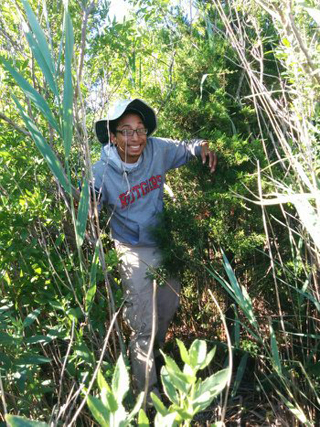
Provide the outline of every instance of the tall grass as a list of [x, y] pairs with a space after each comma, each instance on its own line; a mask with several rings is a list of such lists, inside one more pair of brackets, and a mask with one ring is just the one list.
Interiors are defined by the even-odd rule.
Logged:
[[[244, 104], [252, 103], [256, 111], [260, 132], [259, 136], [269, 163], [263, 171], [257, 163], [257, 193], [248, 203], [260, 204], [265, 231], [266, 260], [269, 264], [274, 283], [273, 290], [277, 305], [277, 313], [261, 316], [246, 289], [238, 283], [227, 258], [223, 255], [228, 280], [211, 273], [232, 297], [242, 312], [244, 319], [235, 321], [241, 326], [243, 336], [250, 336], [259, 346], [259, 362], [256, 374], [277, 418], [281, 421], [281, 425], [297, 425], [298, 421], [309, 426], [318, 424], [320, 411], [318, 357], [319, 331], [320, 214], [319, 205], [319, 145], [318, 112], [320, 68], [319, 53], [319, 10], [310, 5], [286, 1], [232, 1], [222, 2], [213, 0], [213, 10], [203, 12], [213, 29], [228, 40], [236, 52], [251, 95], [238, 101]], [[278, 240], [275, 229], [279, 226], [279, 221], [286, 230], [288, 243]], [[278, 205], [283, 215], [282, 222], [269, 211], [270, 205]], [[264, 68], [268, 61], [278, 65], [273, 76], [268, 75]], [[281, 410], [281, 405], [273, 403], [269, 393], [270, 385], [274, 394], [287, 410]], [[224, 29], [216, 27], [212, 18], [216, 12], [224, 25]], [[262, 296], [266, 304], [269, 298], [270, 289], [264, 289]], [[291, 259], [287, 257], [288, 247], [291, 252]], [[274, 33], [270, 37], [270, 27]]]
[[[66, 221], [71, 224], [69, 243], [60, 229], [58, 240], [53, 238], [40, 221], [37, 226], [43, 253], [38, 253], [39, 262], [43, 258], [43, 265], [49, 265], [56, 290], [56, 295], [47, 285], [42, 300], [33, 301], [28, 295], [22, 310], [18, 298], [14, 303], [21, 312], [21, 320], [15, 320], [11, 313], [12, 301], [7, 299], [6, 293], [2, 294], [1, 320], [6, 326], [7, 332], [1, 332], [2, 339], [1, 343], [13, 360], [0, 371], [2, 376], [6, 373], [5, 392], [1, 381], [3, 408], [6, 413], [6, 397], [10, 402], [10, 406], [15, 408], [17, 413], [26, 411], [33, 414], [32, 403], [28, 409], [28, 395], [23, 406], [12, 397], [19, 386], [14, 379], [24, 375], [26, 382], [39, 374], [42, 364], [49, 364], [54, 379], [59, 371], [59, 379], [53, 387], [51, 401], [55, 402], [52, 408], [45, 402], [41, 402], [43, 418], [50, 415], [53, 426], [74, 416], [72, 422], [76, 422], [84, 403], [82, 393], [90, 378], [92, 385], [100, 367], [106, 365], [104, 359], [115, 360], [123, 349], [122, 336], [118, 325], [115, 304], [109, 281], [109, 271], [116, 262], [115, 258], [107, 267], [106, 256], [100, 236], [95, 195], [90, 189], [92, 179], [91, 164], [83, 103], [80, 90], [86, 32], [85, 25], [82, 32], [83, 41], [78, 70], [74, 74], [74, 37], [72, 24], [66, 1], [64, 12], [62, 36], [59, 53], [55, 54], [28, 1], [22, 0], [23, 10], [17, 9], [22, 27], [31, 52], [45, 83], [46, 91], [36, 90], [16, 68], [11, 57], [0, 56], [1, 64], [24, 94], [24, 98], [11, 94], [24, 125], [52, 174], [62, 199], [65, 203]], [[97, 291], [97, 271], [103, 274], [106, 289], [103, 298], [102, 310], [107, 309], [109, 314], [105, 327], [94, 324], [95, 320], [90, 314]], [[74, 153], [74, 115], [83, 119], [78, 124], [82, 138], [83, 164], [81, 182], [77, 184], [72, 168], [72, 157]], [[49, 345], [56, 338], [63, 339], [66, 348], [60, 354], [60, 349]], [[78, 376], [70, 377], [70, 370], [82, 365], [87, 365]], [[37, 319], [43, 310], [49, 310], [45, 324], [41, 324]], [[7, 273], [1, 272], [9, 287], [12, 267], [8, 265]], [[106, 329], [106, 337], [102, 342], [97, 331]], [[30, 336], [30, 329], [37, 325], [34, 329], [43, 334]], [[52, 337], [45, 333], [45, 329], [52, 331], [56, 329], [57, 335]], [[91, 6], [83, 10], [84, 19], [90, 14]], [[39, 383], [39, 396], [46, 391]], [[44, 13], [47, 29], [51, 28], [46, 14]], [[18, 351], [12, 347], [18, 343], [22, 346]], [[91, 349], [86, 346], [87, 337], [91, 343]], [[34, 267], [40, 276], [43, 269]], [[60, 254], [62, 244], [65, 255]], [[33, 384], [27, 384], [24, 391]], [[21, 355], [29, 359], [23, 361]], [[41, 198], [47, 199], [44, 193]], [[56, 325], [51, 319], [56, 319]]]

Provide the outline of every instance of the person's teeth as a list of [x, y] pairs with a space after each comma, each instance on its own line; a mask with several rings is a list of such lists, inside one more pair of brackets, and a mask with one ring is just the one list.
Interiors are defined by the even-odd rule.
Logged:
[[133, 149], [135, 149], [139, 148], [139, 145], [135, 146], [132, 146]]

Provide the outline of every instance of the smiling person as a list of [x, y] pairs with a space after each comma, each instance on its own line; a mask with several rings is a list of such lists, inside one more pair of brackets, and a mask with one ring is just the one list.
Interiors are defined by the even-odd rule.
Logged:
[[[208, 147], [208, 142], [201, 140], [192, 140], [187, 143], [151, 136], [156, 129], [157, 123], [155, 112], [150, 106], [140, 99], [118, 101], [110, 110], [109, 117], [96, 121], [95, 130], [98, 140], [103, 144], [101, 159], [93, 167], [94, 183], [101, 209], [104, 205], [109, 210], [111, 234], [121, 260], [120, 271], [125, 298], [124, 319], [131, 329], [130, 355], [134, 387], [137, 392], [143, 391], [145, 387], [148, 353], [152, 332], [153, 306], [153, 280], [148, 273], [161, 264], [161, 255], [153, 236], [152, 230], [157, 226], [159, 214], [163, 211], [163, 197], [166, 171], [183, 165], [195, 156], [201, 157], [203, 163], [208, 159], [211, 172], [215, 170], [217, 161], [216, 156]], [[167, 330], [179, 303], [180, 283], [174, 278], [169, 278], [165, 285], [156, 287], [156, 309], [155, 313], [156, 325], [155, 345], [149, 360], [149, 377], [148, 392], [152, 391], [159, 395], [154, 359], [160, 356], [159, 349], [163, 346]], [[148, 403], [152, 402], [148, 394]]]

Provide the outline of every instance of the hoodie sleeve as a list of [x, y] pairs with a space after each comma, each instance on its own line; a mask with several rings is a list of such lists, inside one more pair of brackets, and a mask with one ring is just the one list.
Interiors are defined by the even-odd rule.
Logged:
[[153, 138], [156, 144], [161, 146], [164, 151], [165, 161], [166, 170], [177, 168], [183, 165], [196, 156], [197, 157], [201, 157], [201, 143], [204, 141], [200, 139], [195, 139], [188, 141], [183, 141], [181, 142], [176, 140], [161, 138]]

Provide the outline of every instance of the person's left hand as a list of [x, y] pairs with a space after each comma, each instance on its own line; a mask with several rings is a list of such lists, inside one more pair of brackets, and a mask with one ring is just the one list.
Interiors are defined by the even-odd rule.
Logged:
[[206, 159], [208, 156], [209, 160], [209, 164], [210, 172], [212, 173], [215, 171], [217, 163], [217, 157], [216, 153], [211, 150], [210, 150], [208, 141], [203, 141], [201, 145], [201, 156], [203, 164], [207, 163], [206, 162]]

